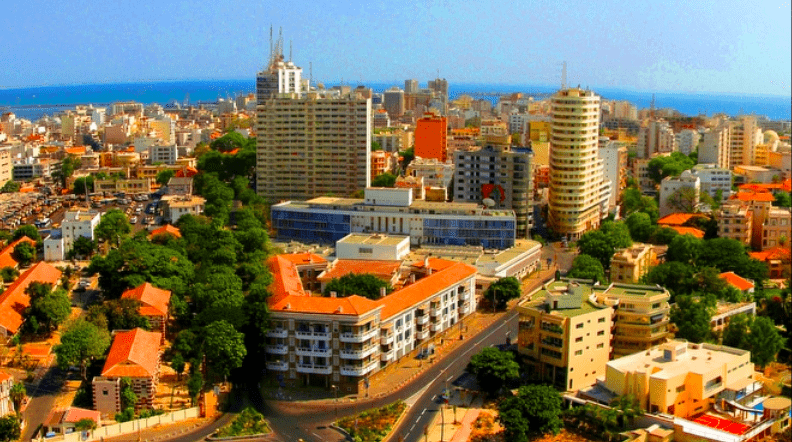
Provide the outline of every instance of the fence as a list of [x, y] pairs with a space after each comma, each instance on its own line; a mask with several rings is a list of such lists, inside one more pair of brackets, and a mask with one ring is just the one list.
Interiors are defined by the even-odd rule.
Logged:
[[131, 421], [100, 427], [90, 432], [87, 437], [83, 438], [83, 433], [78, 431], [46, 439], [47, 441], [68, 442], [88, 442], [121, 435], [133, 433], [143, 429], [155, 426], [173, 423], [188, 419], [199, 417], [199, 407], [192, 407], [142, 419], [133, 420]]

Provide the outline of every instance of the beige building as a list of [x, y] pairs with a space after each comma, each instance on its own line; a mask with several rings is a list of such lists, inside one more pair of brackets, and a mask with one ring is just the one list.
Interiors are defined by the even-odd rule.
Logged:
[[752, 116], [742, 116], [738, 120], [729, 122], [730, 130], [729, 160], [731, 168], [740, 165], [755, 165], [755, 154], [756, 146], [762, 143], [764, 139], [761, 128], [757, 126], [756, 118]]
[[13, 164], [10, 147], [0, 147], [0, 187], [13, 178]]
[[642, 407], [650, 413], [663, 413], [684, 418], [709, 410], [719, 394], [727, 390], [738, 391], [753, 383], [754, 364], [750, 362], [750, 352], [724, 346], [671, 341], [663, 345], [654, 347], [647, 351], [637, 353], [614, 360], [607, 364], [605, 387], [616, 396], [633, 395], [638, 399]]
[[728, 238], [736, 240], [746, 245], [751, 246], [753, 212], [747, 206], [740, 204], [724, 204], [720, 209], [716, 217], [718, 224], [718, 236], [722, 238]]
[[0, 417], [13, 413], [15, 411], [10, 396], [10, 391], [15, 382], [12, 375], [4, 371], [0, 371]]
[[730, 169], [731, 164], [730, 161], [729, 151], [731, 143], [731, 134], [729, 124], [722, 124], [704, 133], [702, 141], [699, 150], [698, 162], [701, 164], [712, 164], [719, 168]]
[[628, 150], [626, 144], [622, 142], [607, 140], [608, 141], [600, 140], [599, 158], [603, 160], [603, 169], [604, 177], [610, 184], [610, 196], [608, 201], [609, 207], [614, 207], [620, 203], [622, 191], [626, 187], [627, 175]]
[[[701, 179], [689, 171], [685, 171], [678, 177], [667, 176], [663, 179], [660, 185], [659, 198], [659, 216], [664, 217], [672, 213], [685, 212], [695, 212], [698, 208], [700, 199], [701, 183]], [[674, 201], [678, 198], [679, 203]]]
[[788, 208], [783, 208], [771, 207], [767, 212], [762, 227], [762, 241], [761, 245], [762, 250], [769, 249], [779, 246], [789, 246], [792, 235], [792, 215]]
[[649, 121], [646, 125], [639, 130], [636, 150], [638, 158], [650, 158], [657, 153], [670, 153], [677, 150], [676, 139], [674, 132], [670, 125], [662, 118], [657, 120]]
[[518, 305], [519, 320], [518, 349], [520, 354], [542, 380], [562, 390], [570, 391], [593, 385], [605, 371], [605, 366], [609, 358], [613, 308], [595, 301], [591, 287], [583, 281], [562, 280], [548, 283], [528, 301]]
[[598, 302], [604, 304], [613, 306], [615, 310], [613, 321], [614, 327], [612, 332], [611, 351], [611, 357], [618, 357], [647, 349], [651, 347], [666, 342], [669, 336], [669, 317], [670, 307], [668, 303], [670, 296], [668, 291], [658, 286], [613, 283], [607, 287], [594, 286], [593, 289]]
[[606, 214], [609, 195], [609, 184], [603, 177], [603, 169], [602, 160], [598, 158], [598, 147], [600, 98], [591, 91], [574, 88], [559, 91], [551, 99], [552, 106], [551, 115], [550, 174], [548, 208], [548, 226], [556, 233], [567, 237], [572, 240], [577, 240], [583, 233], [599, 228], [601, 218]]
[[622, 283], [638, 283], [641, 278], [646, 274], [657, 259], [656, 255], [652, 246], [647, 244], [635, 243], [631, 247], [616, 252], [611, 260], [610, 271], [610, 279], [615, 282]]
[[189, 214], [196, 216], [202, 214], [205, 206], [205, 199], [199, 196], [185, 195], [168, 195], [161, 198], [163, 206], [163, 217], [166, 222], [172, 223], [176, 223], [182, 215]]
[[414, 145], [414, 132], [397, 129], [389, 128], [376, 131], [372, 136], [372, 142], [377, 141], [385, 152], [398, 152], [403, 151]]
[[121, 192], [133, 194], [140, 193], [151, 193], [151, 178], [131, 178], [129, 179], [114, 179], [94, 180], [94, 192], [107, 192], [114, 193]]

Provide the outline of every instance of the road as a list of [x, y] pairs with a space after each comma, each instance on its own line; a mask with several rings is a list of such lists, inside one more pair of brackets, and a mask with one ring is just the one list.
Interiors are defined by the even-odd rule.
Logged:
[[[295, 441], [302, 439], [306, 441], [341, 441], [345, 439], [341, 434], [328, 427], [330, 423], [340, 417], [351, 415], [362, 410], [383, 406], [400, 399], [410, 398], [411, 406], [401, 424], [393, 431], [402, 435], [405, 441], [418, 441], [423, 435], [423, 428], [430, 423], [440, 408], [433, 400], [450, 382], [462, 375], [471, 356], [487, 346], [505, 343], [507, 330], [511, 332], [512, 337], [517, 337], [517, 314], [513, 309], [505, 314], [504, 319], [496, 322], [468, 339], [472, 340], [470, 345], [460, 347], [443, 356], [436, 364], [436, 369], [426, 371], [402, 389], [387, 396], [373, 400], [362, 401], [358, 403], [340, 402], [331, 405], [309, 406], [299, 404], [295, 407], [287, 403], [271, 401], [264, 401], [258, 395], [256, 405], [268, 418], [276, 434], [272, 439], [283, 441]], [[256, 385], [252, 384], [247, 387], [249, 392], [257, 391]]]

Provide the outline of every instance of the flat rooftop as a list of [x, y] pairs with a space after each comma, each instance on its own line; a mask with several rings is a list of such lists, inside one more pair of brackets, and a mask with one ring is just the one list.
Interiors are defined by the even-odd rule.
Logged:
[[[653, 378], [668, 379], [687, 373], [705, 374], [717, 369], [730, 362], [736, 357], [750, 353], [747, 351], [723, 346], [707, 344], [695, 344], [676, 341], [669, 341], [668, 343], [610, 361], [607, 365], [623, 372], [635, 371], [640, 372], [649, 372]], [[675, 360], [669, 360], [664, 357], [664, 349], [673, 344], [679, 345], [684, 344], [686, 348], [685, 352], [676, 356]]]
[[338, 241], [336, 243], [371, 245], [382, 245], [397, 246], [406, 240], [409, 241], [410, 236], [398, 236], [378, 234], [351, 233]]

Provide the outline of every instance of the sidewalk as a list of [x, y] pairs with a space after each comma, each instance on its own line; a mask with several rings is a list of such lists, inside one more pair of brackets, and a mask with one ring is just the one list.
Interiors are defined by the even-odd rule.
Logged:
[[166, 425], [147, 428], [137, 432], [112, 437], [104, 438], [104, 442], [148, 442], [172, 439], [211, 423], [214, 419], [202, 418], [194, 418]]
[[[442, 415], [439, 412], [429, 427], [427, 434], [424, 438], [427, 442], [466, 442], [469, 438], [472, 431], [472, 425], [476, 420], [480, 414], [483, 401], [482, 397], [477, 397], [467, 404], [465, 400], [455, 393], [450, 397], [448, 405], [443, 406]], [[455, 412], [453, 407], [455, 404], [457, 407]]]

